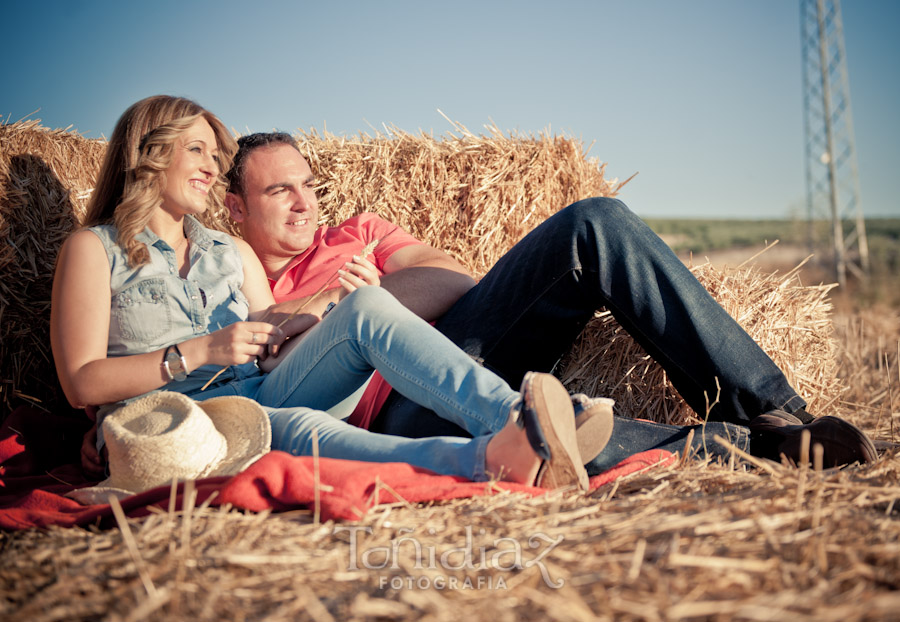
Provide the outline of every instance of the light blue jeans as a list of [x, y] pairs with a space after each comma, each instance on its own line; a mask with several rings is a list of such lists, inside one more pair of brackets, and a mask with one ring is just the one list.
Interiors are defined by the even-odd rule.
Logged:
[[[478, 481], [485, 481], [485, 453], [489, 438], [507, 423], [511, 409], [520, 396], [503, 379], [481, 366], [438, 331], [404, 307], [391, 294], [379, 287], [363, 287], [345, 297], [271, 373], [235, 380], [204, 391], [186, 392], [192, 398], [201, 400], [222, 395], [240, 395], [254, 399], [268, 409], [273, 430], [273, 448], [297, 455], [312, 455], [313, 431], [317, 429], [319, 456], [375, 462], [405, 462], [443, 474], [455, 475]], [[375, 433], [356, 428], [324, 412], [361, 386], [374, 370], [378, 370], [397, 392], [465, 429], [474, 439], [444, 436], [416, 439]]]

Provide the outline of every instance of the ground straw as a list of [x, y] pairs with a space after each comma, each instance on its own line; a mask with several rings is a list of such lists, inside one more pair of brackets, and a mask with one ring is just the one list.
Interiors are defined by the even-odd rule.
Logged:
[[[0, 617], [33, 621], [93, 619], [125, 620], [139, 610], [145, 620], [300, 619], [692, 620], [741, 621], [768, 619], [856, 621], [894, 620], [900, 604], [900, 508], [900, 459], [892, 455], [864, 468], [816, 471], [768, 463], [766, 471], [699, 462], [648, 470], [587, 494], [552, 494], [534, 498], [509, 493], [431, 505], [393, 504], [376, 508], [356, 523], [315, 523], [312, 510], [285, 515], [251, 515], [225, 509], [187, 508], [170, 518], [162, 512], [106, 531], [57, 528], [0, 534]], [[126, 534], [131, 533], [140, 556], [129, 551]]]

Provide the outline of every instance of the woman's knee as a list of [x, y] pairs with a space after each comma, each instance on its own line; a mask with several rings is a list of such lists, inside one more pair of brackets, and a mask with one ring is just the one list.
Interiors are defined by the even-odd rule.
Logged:
[[339, 306], [346, 310], [354, 310], [358, 312], [369, 313], [383, 310], [399, 303], [393, 295], [383, 288], [378, 286], [365, 286], [357, 289], [350, 293], [341, 301]]
[[327, 319], [331, 319], [331, 315], [336, 316], [334, 320], [344, 323], [349, 334], [360, 336], [383, 330], [401, 322], [407, 322], [416, 316], [399, 302], [393, 295], [383, 288], [374, 286], [364, 286], [350, 293], [341, 301]]

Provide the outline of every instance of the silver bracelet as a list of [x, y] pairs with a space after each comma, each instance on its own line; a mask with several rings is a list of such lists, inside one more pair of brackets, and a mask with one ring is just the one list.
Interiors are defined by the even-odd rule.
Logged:
[[162, 366], [170, 381], [184, 381], [187, 377], [187, 364], [177, 344], [174, 344], [165, 349]]

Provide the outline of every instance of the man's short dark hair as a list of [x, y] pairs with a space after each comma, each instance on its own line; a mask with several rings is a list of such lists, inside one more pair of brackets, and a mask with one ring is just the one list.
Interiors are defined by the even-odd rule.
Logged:
[[237, 139], [238, 150], [233, 159], [233, 165], [226, 175], [229, 184], [228, 191], [243, 196], [244, 169], [247, 157], [257, 148], [286, 144], [291, 146], [299, 152], [296, 142], [290, 134], [283, 132], [261, 132], [247, 135]]

